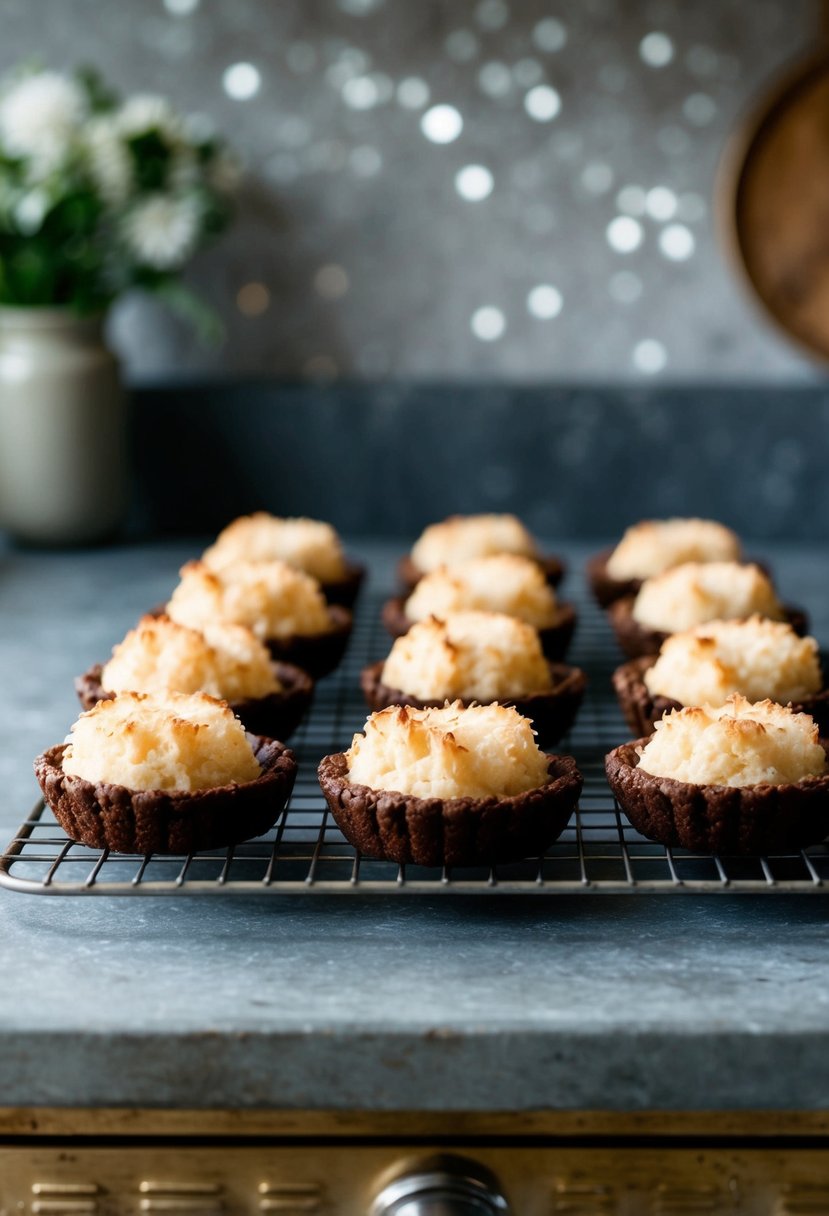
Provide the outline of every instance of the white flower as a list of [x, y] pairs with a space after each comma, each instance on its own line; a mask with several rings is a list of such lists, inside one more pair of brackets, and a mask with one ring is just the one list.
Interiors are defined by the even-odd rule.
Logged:
[[155, 130], [173, 140], [180, 138], [182, 127], [181, 120], [164, 97], [150, 94], [138, 94], [126, 100], [115, 117], [122, 136], [128, 139]]
[[123, 233], [126, 244], [138, 263], [160, 271], [172, 270], [181, 267], [195, 249], [200, 235], [201, 215], [198, 201], [191, 197], [178, 198], [158, 193], [147, 196], [131, 208], [123, 221]]
[[27, 235], [33, 234], [39, 230], [50, 207], [50, 199], [46, 191], [39, 189], [31, 189], [21, 197], [14, 210], [14, 219], [20, 231]]
[[89, 168], [94, 182], [103, 200], [111, 206], [118, 206], [127, 199], [132, 185], [132, 166], [129, 154], [122, 140], [116, 123], [110, 117], [101, 117], [92, 120], [87, 124], [84, 135]]
[[44, 72], [25, 77], [11, 87], [0, 101], [0, 138], [9, 156], [31, 158], [41, 173], [48, 173], [58, 166], [65, 157], [86, 115], [87, 103], [81, 86], [59, 73]]

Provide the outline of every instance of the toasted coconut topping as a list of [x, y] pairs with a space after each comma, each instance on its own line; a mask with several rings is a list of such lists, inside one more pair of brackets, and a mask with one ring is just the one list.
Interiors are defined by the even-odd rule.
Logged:
[[683, 631], [710, 621], [743, 618], [756, 614], [775, 620], [781, 620], [785, 614], [768, 577], [757, 565], [732, 562], [711, 562], [707, 563], [687, 563], [645, 581], [637, 594], [632, 611], [633, 619], [647, 629], [671, 633]]
[[809, 715], [792, 711], [769, 700], [753, 703], [735, 693], [721, 706], [688, 707], [666, 714], [656, 725], [655, 733], [646, 745], [639, 749], [641, 769], [657, 777], [667, 777], [692, 784], [742, 787], [763, 784], [788, 784], [821, 775], [826, 771], [826, 754], [819, 742], [817, 726]]
[[364, 735], [355, 735], [347, 757], [350, 781], [376, 789], [390, 790], [425, 798], [512, 796], [540, 786], [547, 780], [548, 758], [537, 747], [530, 722], [513, 708], [496, 705], [462, 707], [459, 701], [439, 708], [421, 710], [395, 706], [372, 714], [367, 720]]
[[339, 536], [330, 524], [304, 517], [292, 518], [276, 517], [264, 511], [234, 519], [203, 554], [202, 560], [209, 568], [218, 569], [244, 561], [283, 561], [323, 583], [337, 581], [343, 578], [346, 570], [345, 561]]
[[644, 680], [650, 694], [668, 697], [685, 706], [705, 704], [721, 706], [732, 693], [738, 692], [753, 702], [769, 699], [783, 704], [801, 701], [815, 695], [823, 687], [817, 642], [811, 637], [800, 638], [788, 623], [774, 621], [755, 615], [745, 620], [715, 621], [669, 637], [663, 644], [657, 662], [645, 672]]
[[201, 562], [190, 562], [181, 569], [181, 579], [167, 607], [168, 615], [177, 622], [199, 629], [212, 622], [236, 623], [248, 627], [261, 639], [323, 634], [332, 630], [332, 620], [319, 584], [312, 578], [284, 562], [283, 561], [240, 562], [217, 571], [211, 570]]
[[63, 755], [63, 772], [91, 781], [118, 784], [132, 790], [163, 790], [188, 792], [254, 780], [262, 773], [242, 726], [226, 703], [202, 693], [186, 694], [171, 692], [140, 693], [126, 692], [100, 703], [80, 717], [72, 728], [72, 738]]
[[456, 515], [426, 528], [411, 550], [412, 561], [420, 571], [429, 572], [441, 566], [452, 566], [472, 558], [508, 553], [531, 557], [537, 556], [537, 547], [532, 536], [520, 520], [512, 514], [479, 514], [475, 515]]
[[206, 624], [200, 632], [164, 617], [145, 617], [113, 650], [113, 656], [103, 668], [100, 682], [105, 690], [115, 692], [130, 690], [144, 692], [171, 690], [185, 693], [204, 692], [217, 698], [232, 701], [262, 698], [281, 690], [268, 650], [252, 631], [243, 626], [223, 623]]
[[671, 518], [664, 520], [648, 520], [629, 527], [607, 561], [607, 573], [616, 580], [645, 579], [687, 562], [701, 562], [738, 560], [742, 554], [739, 539], [733, 531], [718, 522], [696, 518]]
[[445, 621], [429, 618], [414, 625], [406, 635], [397, 639], [383, 667], [382, 678], [384, 684], [421, 700], [440, 698], [487, 702], [548, 690], [551, 686], [551, 678], [536, 629], [518, 619], [503, 614], [471, 611], [452, 614]]
[[406, 603], [405, 614], [410, 620], [419, 621], [431, 615], [443, 620], [451, 613], [474, 610], [502, 613], [522, 620], [538, 629], [554, 624], [557, 614], [556, 596], [537, 563], [525, 557], [504, 554], [470, 559], [450, 568], [439, 568], [421, 579]]

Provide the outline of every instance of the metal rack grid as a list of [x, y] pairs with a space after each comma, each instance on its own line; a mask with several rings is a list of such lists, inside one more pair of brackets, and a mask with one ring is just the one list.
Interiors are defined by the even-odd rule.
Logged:
[[406, 868], [360, 856], [344, 839], [329, 815], [316, 780], [316, 766], [322, 755], [345, 749], [367, 714], [359, 688], [359, 669], [385, 653], [389, 642], [379, 622], [380, 599], [368, 596], [364, 599], [346, 660], [337, 672], [319, 684], [312, 713], [291, 741], [300, 770], [290, 803], [268, 836], [224, 850], [180, 856], [125, 856], [88, 848], [69, 841], [41, 801], [0, 856], [0, 886], [15, 892], [43, 895], [122, 896], [239, 895], [489, 895], [771, 893], [819, 893], [829, 889], [829, 850], [824, 845], [786, 856], [742, 858], [700, 856], [652, 844], [636, 833], [619, 810], [604, 780], [604, 753], [629, 736], [608, 680], [619, 658], [603, 615], [589, 601], [579, 598], [580, 623], [572, 660], [588, 671], [589, 692], [573, 730], [557, 749], [575, 755], [585, 780], [579, 808], [567, 829], [545, 856], [488, 870]]

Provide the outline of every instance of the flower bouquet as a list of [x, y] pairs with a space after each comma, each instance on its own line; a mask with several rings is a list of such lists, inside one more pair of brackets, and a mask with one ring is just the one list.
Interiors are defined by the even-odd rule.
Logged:
[[184, 118], [164, 98], [140, 94], [121, 101], [92, 73], [63, 74], [25, 69], [0, 82], [0, 523], [23, 540], [52, 544], [87, 542], [109, 536], [122, 520], [127, 500], [126, 414], [117, 361], [104, 344], [101, 321], [115, 298], [134, 287], [157, 294], [209, 335], [218, 328], [212, 314], [180, 283], [180, 273], [193, 254], [227, 224], [237, 173], [233, 159], [203, 118]]
[[162, 97], [138, 94], [121, 102], [92, 72], [64, 73], [26, 71], [13, 74], [0, 88], [0, 303], [18, 306], [66, 306], [80, 313], [100, 312], [129, 287], [139, 287], [163, 294], [175, 304], [183, 304], [177, 276], [196, 251], [226, 225], [236, 176], [235, 164], [204, 118], [184, 118]]

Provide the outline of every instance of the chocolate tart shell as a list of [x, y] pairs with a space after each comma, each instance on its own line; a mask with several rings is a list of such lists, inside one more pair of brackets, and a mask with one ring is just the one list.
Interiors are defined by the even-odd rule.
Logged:
[[[564, 659], [574, 634], [577, 622], [577, 614], [572, 604], [561, 601], [558, 605], [556, 622], [552, 625], [538, 630], [543, 652], [548, 661], [558, 662]], [[393, 638], [405, 635], [414, 623], [405, 614], [406, 597], [400, 596], [391, 598], [384, 603], [381, 612], [381, 619], [386, 629]]]
[[303, 669], [315, 679], [320, 679], [334, 670], [342, 660], [350, 638], [353, 622], [352, 611], [337, 604], [330, 604], [329, 611], [335, 628], [325, 633], [314, 635], [294, 635], [284, 638], [267, 638], [265, 643], [275, 661], [288, 663]]
[[[413, 562], [411, 556], [407, 554], [400, 558], [397, 564], [397, 577], [406, 595], [410, 594], [423, 576], [423, 572]], [[547, 582], [554, 587], [558, 586], [566, 574], [566, 565], [562, 559], [554, 555], [545, 555], [534, 559], [543, 569]]]
[[502, 798], [423, 799], [397, 792], [377, 790], [348, 781], [346, 754], [340, 753], [323, 758], [318, 769], [319, 780], [331, 813], [347, 840], [364, 855], [404, 865], [449, 866], [493, 865], [541, 855], [563, 831], [574, 810], [582, 788], [582, 777], [572, 756], [549, 756], [548, 783], [523, 794]]
[[263, 771], [254, 781], [193, 792], [131, 790], [121, 785], [102, 782], [96, 783], [63, 773], [62, 760], [66, 744], [53, 746], [35, 760], [34, 767], [44, 798], [69, 838], [96, 849], [108, 848], [114, 852], [145, 855], [150, 853], [183, 854], [228, 846], [265, 833], [272, 827], [290, 795], [298, 769], [292, 752], [280, 742], [250, 735], [250, 741]]
[[[282, 686], [282, 691], [260, 698], [250, 698], [229, 702], [230, 707], [249, 733], [283, 741], [294, 732], [309, 709], [313, 697], [314, 683], [306, 671], [290, 664], [273, 662], [274, 671]], [[102, 664], [96, 664], [74, 680], [75, 690], [84, 710], [90, 710], [98, 701], [111, 699], [116, 695], [101, 686]]]
[[[618, 802], [634, 828], [644, 836], [668, 847], [681, 847], [699, 853], [718, 853], [726, 855], [763, 855], [789, 853], [823, 840], [829, 832], [829, 774], [805, 779], [799, 783], [775, 786], [767, 784], [738, 788], [687, 783], [648, 774], [638, 767], [639, 757], [635, 749], [648, 741], [644, 738], [619, 746], [607, 755], [605, 765], [608, 782]], [[821, 740], [826, 751], [829, 741]]]
[[[551, 689], [503, 700], [497, 703], [515, 707], [520, 714], [532, 721], [540, 746], [551, 746], [559, 741], [572, 726], [583, 699], [587, 684], [587, 677], [580, 668], [548, 662], [552, 683]], [[382, 675], [385, 659], [364, 668], [361, 674], [361, 686], [367, 703], [373, 712], [395, 705], [409, 706], [420, 709], [443, 706], [446, 699], [421, 700], [383, 683]], [[461, 701], [464, 707], [473, 702]]]
[[327, 602], [331, 605], [337, 605], [350, 609], [354, 606], [366, 575], [366, 568], [363, 564], [353, 561], [346, 561], [346, 569], [343, 578], [335, 581], [321, 583], [321, 588]]
[[[610, 606], [607, 614], [621, 649], [628, 658], [636, 658], [641, 656], [658, 654], [662, 644], [670, 634], [666, 632], [649, 629], [636, 622], [631, 614], [635, 596], [627, 596], [613, 602]], [[800, 636], [805, 636], [808, 632], [808, 618], [801, 609], [784, 605], [785, 619]]]
[[586, 560], [585, 573], [587, 581], [594, 598], [604, 610], [619, 598], [636, 595], [642, 584], [642, 579], [616, 580], [607, 573], [607, 563], [613, 551], [612, 545]]
[[[613, 673], [612, 682], [626, 722], [635, 736], [649, 736], [654, 730], [654, 725], [668, 711], [684, 708], [681, 703], [662, 695], [654, 695], [649, 692], [644, 681], [645, 672], [655, 663], [655, 656], [641, 656], [622, 665]], [[794, 711], [809, 714], [817, 724], [821, 737], [829, 737], [829, 689], [825, 675], [822, 691], [811, 697], [788, 703]]]

